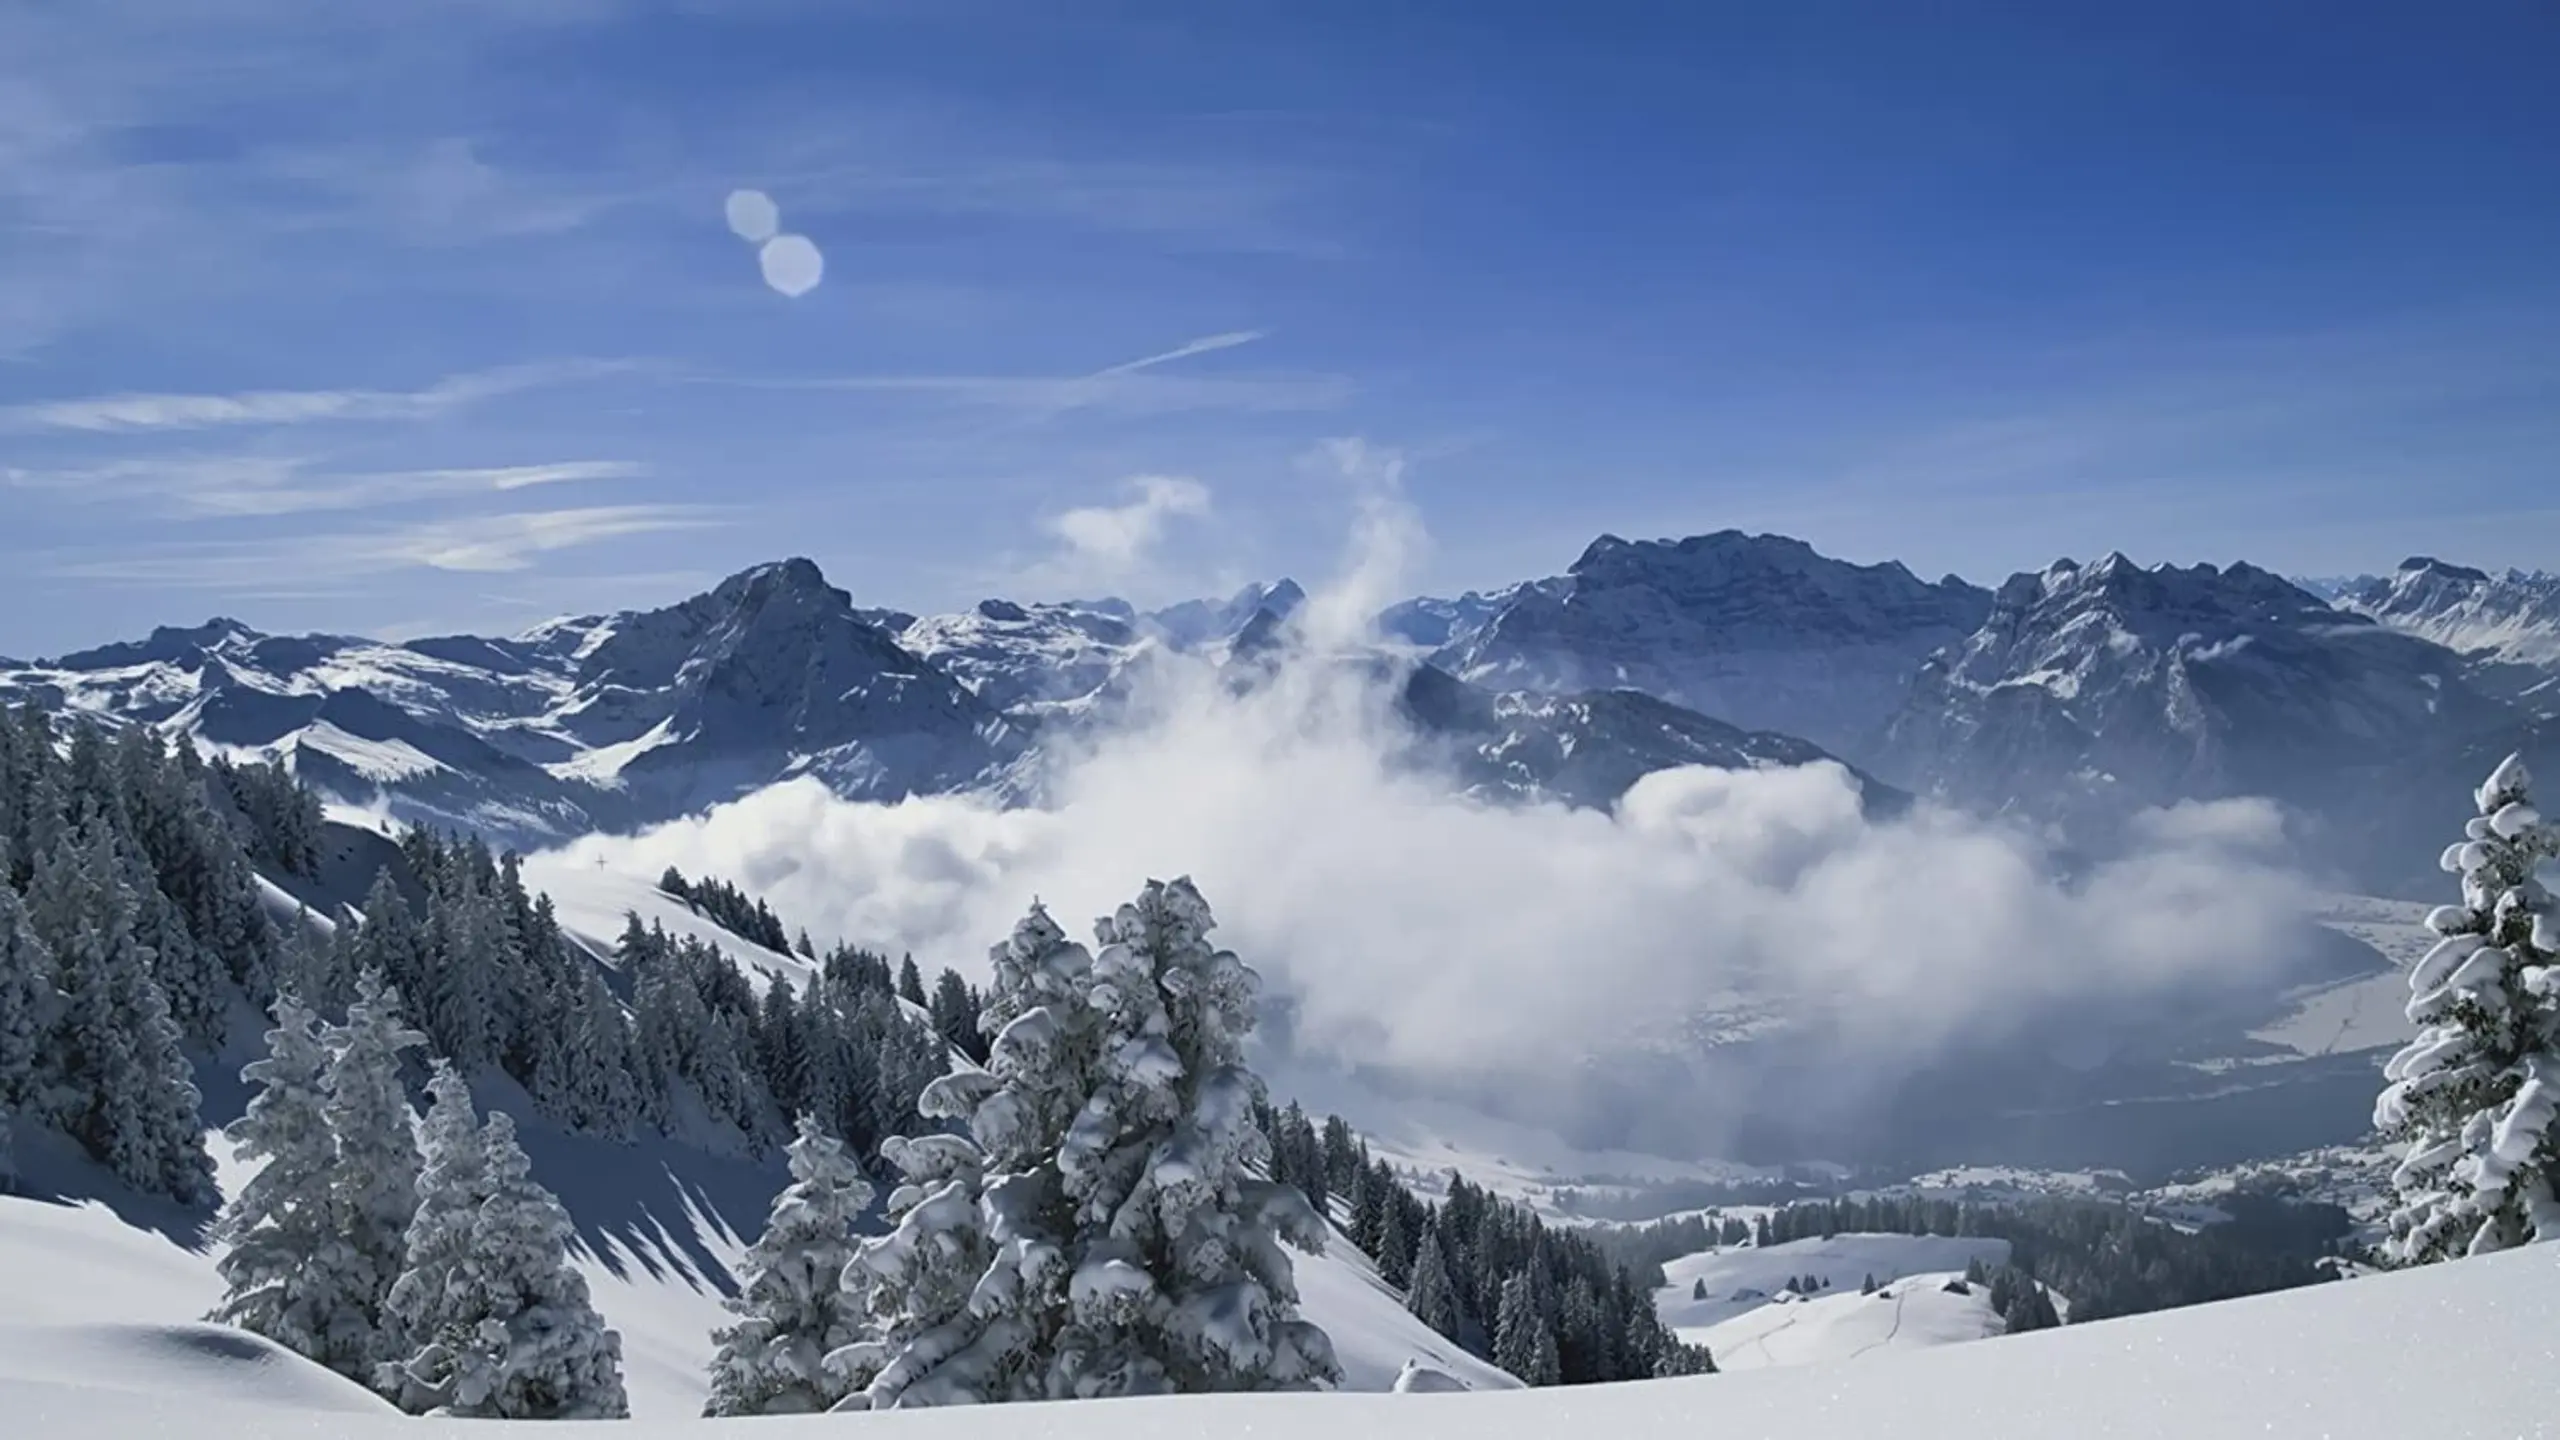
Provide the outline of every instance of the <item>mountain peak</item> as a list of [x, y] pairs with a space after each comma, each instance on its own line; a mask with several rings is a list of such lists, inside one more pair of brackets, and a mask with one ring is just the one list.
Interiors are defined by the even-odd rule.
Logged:
[[2492, 579], [2486, 572], [2475, 568], [2448, 563], [2430, 556], [2413, 556], [2399, 563], [2397, 573], [2404, 576], [2411, 575], [2431, 574], [2448, 579], [2478, 583], [2489, 583]]
[[729, 595], [791, 593], [817, 595], [835, 592], [816, 563], [802, 556], [749, 566], [716, 586], [713, 594]]
[[86, 671], [113, 669], [149, 663], [185, 663], [221, 646], [227, 641], [255, 641], [265, 637], [237, 619], [218, 615], [195, 627], [156, 626], [145, 640], [119, 642], [57, 657], [52, 663], [60, 669]]

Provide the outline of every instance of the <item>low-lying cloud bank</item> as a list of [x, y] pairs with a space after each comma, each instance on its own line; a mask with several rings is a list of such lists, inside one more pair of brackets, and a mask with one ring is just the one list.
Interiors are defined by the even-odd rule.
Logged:
[[[2229, 983], [2267, 983], [2295, 941], [2305, 893], [2286, 869], [2281, 816], [2262, 801], [2177, 806], [2133, 826], [2127, 848], [2061, 878], [2035, 841], [2006, 827], [1927, 806], [1882, 824], [1861, 817], [1855, 780], [1836, 766], [1758, 772], [1670, 771], [1646, 777], [1611, 812], [1479, 803], [1408, 767], [1386, 696], [1355, 668], [1303, 657], [1241, 696], [1200, 663], [1159, 666], [1133, 719], [1060, 762], [1044, 809], [1007, 810], [960, 796], [855, 805], [803, 779], [642, 834], [577, 841], [574, 857], [651, 874], [668, 865], [735, 879], [811, 930], [983, 974], [985, 953], [1038, 896], [1074, 931], [1134, 893], [1145, 878], [1192, 874], [1220, 915], [1223, 937], [1295, 1004], [1294, 1043], [1344, 1060], [1449, 1074], [1558, 1073], [1580, 1056], [1657, 1035], [1693, 1011], [1776, 1013], [1860, 1074], [1883, 1081], [1971, 1039], [1994, 1039], [2057, 1011], [2105, 1013]], [[1415, 533], [1391, 497], [1371, 497], [1349, 578], [1314, 606], [1312, 649], [1339, 646]]]

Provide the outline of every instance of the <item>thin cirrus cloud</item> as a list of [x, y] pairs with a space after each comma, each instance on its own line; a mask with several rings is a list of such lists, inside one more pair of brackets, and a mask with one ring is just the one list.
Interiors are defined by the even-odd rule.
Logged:
[[279, 574], [292, 574], [299, 584], [328, 586], [376, 576], [391, 568], [478, 574], [526, 572], [544, 555], [610, 540], [656, 533], [713, 528], [732, 522], [722, 507], [684, 504], [635, 504], [507, 513], [366, 530], [230, 542], [194, 542], [143, 548], [123, 547], [114, 555], [62, 561], [46, 572], [64, 578], [251, 593], [273, 590]]
[[0, 407], [0, 433], [50, 433], [112, 434], [238, 427], [274, 427], [334, 421], [400, 421], [432, 418], [485, 400], [630, 369], [626, 361], [575, 361], [508, 366], [447, 377], [418, 390], [390, 391], [369, 389], [271, 390], [224, 393], [128, 393], [27, 402]]
[[1266, 337], [1261, 331], [1233, 331], [1202, 337], [1163, 352], [1068, 376], [922, 375], [870, 375], [746, 381], [759, 387], [904, 394], [939, 398], [958, 404], [1007, 411], [1028, 419], [1047, 419], [1083, 410], [1129, 415], [1158, 415], [1188, 411], [1311, 412], [1335, 409], [1350, 401], [1354, 388], [1346, 376], [1323, 374], [1210, 376], [1162, 373], [1165, 367], [1190, 358], [1249, 345]]
[[100, 504], [155, 500], [173, 518], [260, 518], [383, 507], [430, 500], [500, 494], [554, 484], [630, 479], [647, 474], [646, 466], [622, 460], [577, 460], [524, 465], [348, 473], [321, 473], [306, 459], [278, 457], [222, 457], [124, 461], [70, 470], [38, 471], [0, 467], [0, 487], [42, 491]]

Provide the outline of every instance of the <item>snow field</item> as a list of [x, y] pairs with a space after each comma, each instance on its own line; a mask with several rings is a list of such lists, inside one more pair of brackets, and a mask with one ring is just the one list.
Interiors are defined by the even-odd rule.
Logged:
[[[1809, 1275], [1828, 1283], [1831, 1291], [1854, 1297], [1869, 1274], [1881, 1285], [1923, 1274], [1959, 1274], [1977, 1258], [1988, 1268], [2006, 1263], [2011, 1249], [2006, 1239], [1854, 1233], [1792, 1241], [1762, 1249], [1746, 1246], [1692, 1254], [1664, 1264], [1667, 1285], [1656, 1293], [1657, 1312], [1686, 1342], [1709, 1343], [1705, 1332], [1769, 1306], [1791, 1278]], [[1712, 1349], [1719, 1368], [1727, 1365], [1724, 1347]], [[1692, 1298], [1701, 1282], [1708, 1293], [1703, 1300]]]
[[[2270, 1436], [2373, 1440], [2494, 1440], [2558, 1434], [2548, 1379], [2560, 1366], [2560, 1252], [2532, 1247], [2473, 1261], [1920, 1353], [1880, 1353], [1864, 1363], [1812, 1371], [1767, 1370], [1670, 1381], [1425, 1399], [1402, 1396], [1227, 1396], [908, 1412], [858, 1418], [907, 1440], [978, 1440], [997, 1434], [1046, 1440], [1193, 1440], [1204, 1435], [1303, 1440], [1390, 1433], [1400, 1440], [1556, 1440], [1556, 1436], [1783, 1435], [1814, 1439], [1977, 1440], [1984, 1435], [2068, 1435], [2074, 1440], [2263, 1440]], [[233, 1389], [222, 1399], [200, 1373], [150, 1359], [150, 1346], [128, 1344], [97, 1355], [68, 1340], [53, 1346], [54, 1365], [15, 1361], [28, 1336], [0, 1332], [0, 1410], [13, 1440], [363, 1440], [448, 1434], [496, 1439], [554, 1434], [540, 1423], [429, 1421], [313, 1409]], [[640, 1418], [611, 1432], [632, 1440], [735, 1435], [750, 1440], [808, 1440], [848, 1434], [849, 1416], [712, 1421]], [[0, 1200], [0, 1275], [22, 1299], [20, 1202]], [[2447, 1385], [2441, 1359], [2447, 1343], [2461, 1346], [2467, 1383]]]

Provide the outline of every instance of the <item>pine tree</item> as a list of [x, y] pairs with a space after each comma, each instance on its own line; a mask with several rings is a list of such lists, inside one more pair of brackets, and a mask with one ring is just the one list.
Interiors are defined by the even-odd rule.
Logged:
[[899, 997], [919, 1007], [928, 1007], [928, 998], [922, 982], [921, 973], [912, 955], [903, 958], [898, 974], [897, 989]]
[[54, 955], [61, 998], [52, 1042], [51, 1096], [45, 1107], [92, 1154], [130, 1185], [192, 1203], [212, 1196], [212, 1165], [203, 1148], [200, 1103], [181, 1035], [151, 969], [152, 957], [132, 928], [133, 895], [122, 879], [111, 833], [93, 812], [75, 848], [49, 856], [38, 868], [30, 912]]
[[1515, 1274], [1501, 1284], [1492, 1359], [1494, 1363], [1529, 1385], [1552, 1384], [1553, 1379], [1539, 1379], [1542, 1367], [1539, 1353], [1541, 1336], [1552, 1346], [1552, 1337], [1537, 1309], [1529, 1275]]
[[[324, 1028], [322, 1039], [331, 1054], [324, 1078], [327, 1118], [339, 1151], [333, 1179], [333, 1205], [345, 1247], [345, 1271], [337, 1282], [347, 1299], [343, 1327], [367, 1337], [358, 1374], [370, 1373], [370, 1362], [391, 1357], [383, 1348], [397, 1338], [386, 1333], [385, 1303], [405, 1264], [408, 1230], [416, 1212], [420, 1157], [401, 1075], [402, 1054], [423, 1045], [425, 1036], [401, 1023], [398, 992], [371, 969], [361, 973], [344, 1024]], [[355, 1354], [358, 1343], [350, 1339], [346, 1350]]]
[[432, 1412], [477, 1418], [564, 1419], [620, 1418], [629, 1414], [620, 1368], [620, 1339], [593, 1309], [585, 1280], [567, 1258], [575, 1229], [554, 1195], [534, 1181], [510, 1116], [495, 1111], [480, 1131], [488, 1194], [473, 1212], [469, 1251], [444, 1287], [417, 1302], [411, 1332], [429, 1337], [393, 1371], [411, 1404], [432, 1397]]
[[1693, 1301], [1705, 1301], [1708, 1297], [1707, 1290], [1702, 1277], [1693, 1282], [1693, 1287], [1691, 1297]]
[[[1018, 1284], [979, 1295], [999, 1254], [980, 1203], [985, 1189], [984, 1154], [964, 1135], [935, 1135], [913, 1138], [890, 1136], [882, 1155], [903, 1179], [888, 1201], [892, 1231], [862, 1244], [843, 1272], [842, 1283], [860, 1321], [860, 1339], [826, 1355], [824, 1363], [846, 1389], [833, 1410], [885, 1409], [1042, 1398], [1030, 1353], [1039, 1331], [1042, 1291], [1025, 1292]], [[928, 1093], [928, 1103], [942, 1111], [942, 1093]], [[1004, 1272], [1018, 1283], [1020, 1267]]]
[[[9, 1134], [19, 1117], [38, 1101], [48, 1035], [57, 1022], [59, 997], [53, 986], [53, 957], [29, 925], [16, 892], [7, 885], [6, 844], [0, 842], [0, 1188], [10, 1184], [15, 1174]], [[0, 714], [0, 732], [6, 732], [6, 714]]]
[[469, 1088], [448, 1063], [439, 1060], [428, 1085], [432, 1101], [419, 1129], [421, 1157], [416, 1208], [404, 1236], [402, 1269], [385, 1299], [382, 1358], [369, 1378], [405, 1409], [422, 1412], [449, 1400], [453, 1380], [452, 1349], [440, 1332], [453, 1319], [444, 1307], [465, 1280], [474, 1259], [479, 1211], [492, 1194], [485, 1147]]
[[[1063, 1325], [1065, 1249], [1074, 1227], [1063, 1193], [1046, 1171], [1084, 1102], [1078, 1085], [1097, 1057], [1101, 1023], [1084, 997], [1091, 984], [1091, 958], [1037, 905], [990, 957], [997, 977], [983, 1014], [996, 1035], [988, 1071], [961, 1071], [936, 1078], [918, 1098], [926, 1119], [967, 1122], [972, 1135], [890, 1139], [882, 1152], [907, 1178], [888, 1202], [895, 1228], [864, 1246], [844, 1278], [870, 1318], [868, 1338], [829, 1357], [857, 1392], [837, 1408], [891, 1408], [1043, 1398], [1051, 1394], [1046, 1371]], [[989, 1172], [1002, 1172], [1005, 1188], [989, 1196]]]
[[2373, 1122], [2387, 1137], [2408, 1147], [2392, 1179], [2399, 1198], [2380, 1252], [2393, 1264], [2417, 1264], [2560, 1238], [2560, 913], [2534, 873], [2538, 864], [2560, 854], [2560, 828], [2542, 819], [2529, 800], [2530, 777], [2520, 757], [2510, 755], [2475, 793], [2478, 815], [2442, 857], [2442, 868], [2461, 877], [2462, 903], [2436, 908], [2427, 923], [2442, 938], [2412, 970], [2409, 1016], [2421, 1033], [2387, 1064]]
[[209, 1318], [265, 1336], [309, 1358], [363, 1380], [372, 1349], [370, 1327], [347, 1324], [352, 1308], [340, 1288], [348, 1259], [334, 1195], [339, 1160], [322, 1085], [329, 1061], [310, 1012], [288, 992], [275, 1001], [267, 1055], [243, 1068], [242, 1079], [258, 1088], [243, 1115], [226, 1130], [242, 1159], [265, 1162], [229, 1201], [215, 1232], [228, 1247], [216, 1265], [227, 1291]]
[[[990, 957], [995, 976], [982, 1013], [994, 1037], [987, 1069], [944, 1076], [924, 1092], [927, 1115], [966, 1116], [986, 1175], [974, 1222], [955, 1216], [918, 1223], [932, 1234], [975, 1223], [995, 1257], [977, 1286], [970, 1337], [859, 1352], [872, 1405], [1221, 1390], [1322, 1388], [1339, 1378], [1329, 1339], [1295, 1314], [1296, 1292], [1282, 1237], [1314, 1249], [1324, 1229], [1295, 1188], [1253, 1175], [1270, 1157], [1254, 1115], [1262, 1090], [1241, 1059], [1257, 979], [1235, 956], [1206, 943], [1213, 920], [1194, 887], [1151, 881], [1137, 901], [1097, 923], [1098, 955], [1070, 943], [1039, 906]], [[865, 1272], [901, 1271], [918, 1240], [903, 1219], [899, 1234], [866, 1254]], [[889, 1309], [906, 1315], [920, 1308], [892, 1298]]]
[[792, 1184], [778, 1196], [763, 1234], [744, 1259], [738, 1294], [726, 1302], [737, 1321], [717, 1331], [707, 1416], [813, 1413], [832, 1409], [853, 1391], [842, 1371], [826, 1365], [826, 1357], [859, 1339], [862, 1316], [842, 1280], [858, 1246], [855, 1225], [876, 1192], [841, 1140], [826, 1132], [814, 1115], [803, 1114], [788, 1152]]
[[1434, 1226], [1426, 1231], [1419, 1249], [1412, 1282], [1407, 1295], [1407, 1309], [1434, 1331], [1454, 1339], [1461, 1335], [1463, 1322], [1455, 1286], [1438, 1228]]
[[936, 1029], [945, 1042], [982, 1064], [986, 1055], [986, 1042], [980, 1031], [977, 999], [958, 972], [947, 968], [940, 973], [931, 995], [930, 1009]]
[[1299, 1190], [1251, 1175], [1269, 1162], [1268, 1142], [1250, 1116], [1262, 1086], [1242, 1061], [1259, 978], [1234, 955], [1209, 944], [1215, 918], [1189, 879], [1149, 883], [1137, 899], [1097, 924], [1098, 949], [1081, 999], [1100, 1017], [1100, 1061], [1055, 1162], [1059, 1187], [1076, 1208], [1070, 1291], [1075, 1324], [1059, 1358], [1080, 1393], [1324, 1388], [1340, 1378], [1330, 1342], [1321, 1330], [1297, 1317], [1293, 1268], [1280, 1240], [1320, 1252], [1325, 1230]]

